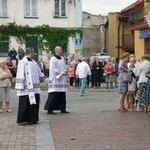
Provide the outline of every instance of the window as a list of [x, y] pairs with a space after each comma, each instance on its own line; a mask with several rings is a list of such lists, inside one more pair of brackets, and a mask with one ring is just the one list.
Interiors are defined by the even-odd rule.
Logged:
[[66, 0], [55, 0], [55, 9], [54, 16], [57, 17], [65, 17], [66, 15]]
[[37, 17], [37, 0], [25, 0], [24, 4], [25, 8], [25, 17]]
[[8, 16], [7, 11], [7, 0], [0, 0], [0, 17], [7, 17]]
[[7, 37], [2, 41], [0, 43], [0, 56], [5, 57], [3, 56], [8, 56], [9, 48], [9, 38]]

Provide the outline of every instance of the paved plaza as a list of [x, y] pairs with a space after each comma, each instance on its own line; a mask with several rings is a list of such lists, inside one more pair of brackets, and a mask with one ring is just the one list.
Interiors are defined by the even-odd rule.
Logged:
[[40, 120], [38, 124], [29, 126], [30, 125], [19, 126], [16, 124], [16, 120], [18, 103], [18, 97], [16, 97], [16, 91], [11, 90], [11, 103], [12, 113], [7, 113], [5, 112], [0, 114], [0, 150], [108, 150], [145, 150], [149, 150], [150, 125], [149, 127], [150, 119], [150, 114], [145, 114], [142, 112], [137, 112], [134, 110], [130, 110], [125, 113], [121, 113], [117, 112], [118, 102], [118, 96], [117, 89], [107, 90], [103, 87], [102, 89], [87, 89], [87, 93], [86, 96], [80, 96], [79, 89], [70, 89], [67, 93], [67, 110], [71, 113], [67, 114], [61, 114], [56, 111], [57, 115], [48, 115], [43, 109], [48, 93], [42, 90], [41, 97], [40, 116]]

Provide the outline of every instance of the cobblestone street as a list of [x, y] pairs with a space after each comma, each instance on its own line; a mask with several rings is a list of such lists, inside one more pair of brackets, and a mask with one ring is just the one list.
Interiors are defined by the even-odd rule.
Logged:
[[12, 113], [10, 114], [5, 112], [0, 114], [0, 150], [66, 150], [103, 150], [107, 149], [114, 150], [149, 150], [149, 140], [150, 128], [149, 124], [150, 120], [149, 114], [145, 114], [142, 112], [137, 112], [134, 110], [130, 110], [125, 113], [121, 113], [117, 112], [118, 102], [118, 96], [117, 89], [109, 90], [103, 89], [93, 89], [89, 88], [87, 92], [86, 96], [79, 96], [79, 89], [71, 89], [67, 94], [67, 110], [71, 113], [67, 114], [61, 114], [56, 111], [57, 115], [48, 115], [43, 109], [47, 96], [47, 92], [41, 92], [40, 122], [36, 125], [30, 126], [29, 125], [23, 126], [18, 126], [16, 123], [17, 108], [18, 104], [18, 99], [15, 91], [11, 91], [11, 103]]

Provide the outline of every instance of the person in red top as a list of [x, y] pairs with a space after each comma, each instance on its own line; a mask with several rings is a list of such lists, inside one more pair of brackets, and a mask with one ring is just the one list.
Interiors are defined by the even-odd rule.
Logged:
[[70, 63], [68, 68], [68, 72], [70, 80], [70, 86], [73, 87], [74, 80], [75, 74], [74, 65], [71, 63]]
[[106, 62], [107, 62], [104, 67], [104, 72], [106, 75], [106, 79], [107, 87], [106, 88], [108, 89], [110, 83], [110, 87], [113, 88], [112, 83], [112, 74], [113, 74], [115, 70], [112, 64], [110, 59], [106, 60]]
[[9, 56], [5, 62], [5, 64], [10, 71], [13, 77], [16, 77], [16, 68], [13, 64], [12, 60]]

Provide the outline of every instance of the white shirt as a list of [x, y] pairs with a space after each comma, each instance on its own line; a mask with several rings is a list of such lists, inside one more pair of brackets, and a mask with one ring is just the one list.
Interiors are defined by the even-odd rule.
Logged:
[[54, 92], [66, 92], [68, 89], [68, 83], [66, 81], [67, 77], [62, 75], [66, 70], [66, 65], [65, 61], [63, 57], [60, 58], [62, 59], [58, 59], [54, 56], [53, 56], [50, 61], [49, 69], [50, 73], [49, 78], [50, 82], [48, 86], [48, 91], [49, 93]]
[[[137, 77], [138, 73], [137, 75], [138, 71], [138, 68], [140, 64], [137, 60], [136, 63], [133, 65], [136, 67], [132, 68], [132, 70]], [[131, 70], [130, 66], [129, 68], [130, 64], [130, 61], [127, 65], [128, 69]]]
[[88, 76], [86, 75], [91, 75], [91, 71], [89, 65], [84, 61], [83, 61], [77, 65], [76, 74], [77, 76], [78, 74], [79, 78], [84, 78]]
[[150, 61], [146, 60], [145, 60], [139, 65], [138, 69], [138, 73], [137, 74], [139, 77], [139, 83], [143, 82], [147, 82], [148, 78], [146, 76], [145, 78], [146, 72], [150, 70]]
[[[44, 76], [44, 75], [41, 71], [40, 67], [38, 65], [34, 60], [30, 61], [29, 62], [25, 56], [23, 59], [21, 59], [18, 65], [16, 80], [16, 83], [15, 88], [17, 91], [17, 96], [18, 96], [28, 95], [29, 93], [27, 87], [27, 79], [25, 74], [27, 74], [31, 73], [33, 88], [34, 93], [36, 94], [40, 93], [40, 77]], [[26, 72], [25, 68], [26, 67], [24, 66], [28, 64], [30, 68], [30, 71], [32, 72]]]

